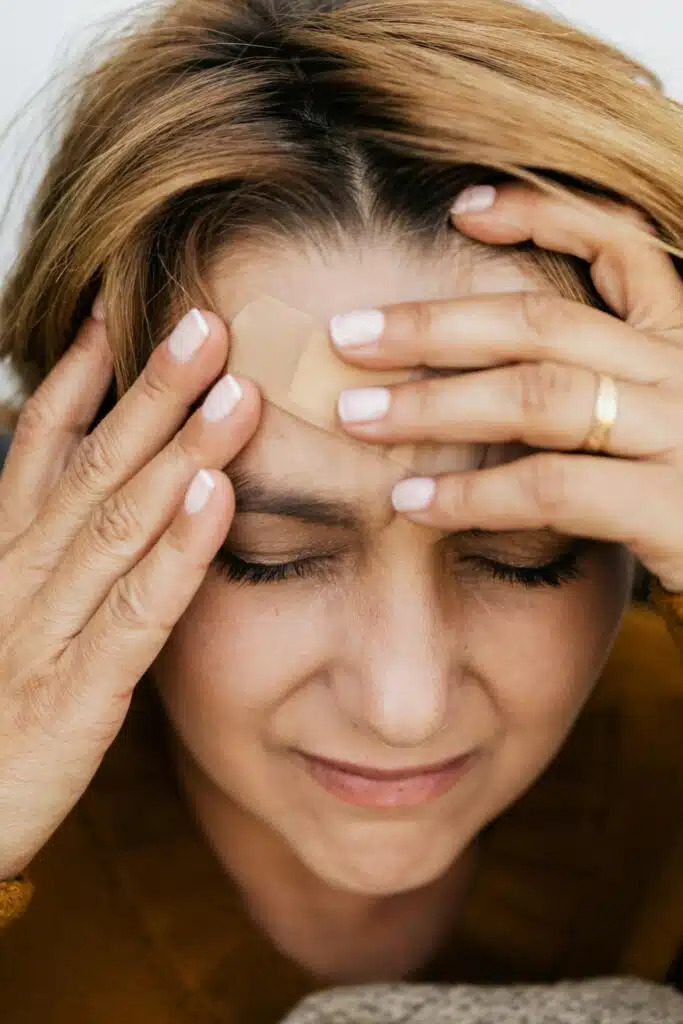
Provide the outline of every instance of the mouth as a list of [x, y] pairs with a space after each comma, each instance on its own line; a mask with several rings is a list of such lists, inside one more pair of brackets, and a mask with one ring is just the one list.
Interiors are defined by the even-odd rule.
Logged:
[[474, 759], [474, 751], [441, 763], [427, 766], [387, 771], [330, 760], [307, 754], [301, 754], [304, 765], [310, 776], [328, 792], [347, 803], [377, 809], [415, 807], [440, 797], [452, 788], [468, 770]]

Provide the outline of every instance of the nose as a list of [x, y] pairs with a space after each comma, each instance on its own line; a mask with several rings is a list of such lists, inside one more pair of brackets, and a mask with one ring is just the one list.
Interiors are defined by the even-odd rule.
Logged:
[[337, 679], [337, 697], [344, 711], [357, 727], [373, 733], [384, 744], [408, 748], [425, 745], [444, 728], [448, 710], [450, 689], [454, 685], [453, 660], [448, 630], [436, 598], [420, 580], [414, 578], [398, 584], [395, 579], [356, 619], [352, 652]]

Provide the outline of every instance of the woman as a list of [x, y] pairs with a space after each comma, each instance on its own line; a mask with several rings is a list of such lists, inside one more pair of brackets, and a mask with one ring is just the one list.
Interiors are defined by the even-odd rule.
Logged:
[[[663, 981], [683, 943], [680, 745], [683, 721], [679, 654], [662, 621], [645, 608], [627, 613], [636, 558], [655, 579], [655, 594], [680, 644], [683, 579], [683, 290], [674, 255], [683, 245], [683, 125], [679, 108], [636, 80], [637, 66], [603, 44], [504, 0], [352, 0], [347, 4], [183, 0], [138, 29], [87, 79], [41, 190], [21, 255], [3, 298], [3, 343], [31, 396], [22, 410], [0, 484], [2, 555], [0, 862], [6, 903], [24, 909], [30, 876], [36, 892], [26, 914], [3, 931], [0, 985], [7, 1020], [274, 1021], [306, 993], [332, 983], [396, 980], [539, 981], [622, 972]], [[337, 366], [374, 371], [430, 367], [398, 386], [346, 389], [329, 431], [262, 400], [256, 382], [229, 374], [232, 320], [265, 295], [323, 325]], [[425, 442], [457, 447], [463, 471], [416, 478], [386, 447]], [[253, 354], [269, 367], [287, 356], [276, 329]]]

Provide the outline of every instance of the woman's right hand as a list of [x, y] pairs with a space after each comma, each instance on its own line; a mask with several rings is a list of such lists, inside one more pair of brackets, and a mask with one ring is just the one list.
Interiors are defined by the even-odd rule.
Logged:
[[112, 362], [103, 321], [89, 318], [66, 354], [23, 408], [0, 480], [0, 881], [22, 872], [83, 794], [124, 720], [136, 684], [150, 666], [199, 587], [228, 530], [235, 509], [231, 483], [222, 471], [252, 436], [260, 416], [260, 395], [252, 382], [240, 380], [241, 397], [230, 412], [221, 416], [235, 394], [232, 378], [220, 378], [201, 407], [188, 418], [189, 409], [222, 372], [228, 353], [228, 330], [216, 316], [191, 311], [168, 340], [155, 349], [140, 377], [92, 432], [87, 433], [111, 381]]

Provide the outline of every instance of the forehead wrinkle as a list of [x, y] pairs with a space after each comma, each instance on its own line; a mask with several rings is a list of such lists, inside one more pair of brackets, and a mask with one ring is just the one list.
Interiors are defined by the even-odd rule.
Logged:
[[[358, 461], [352, 460], [354, 468], [362, 466], [364, 475], [383, 466], [387, 471], [387, 486], [391, 486], [402, 477], [402, 468], [396, 463], [387, 458], [380, 446], [360, 441], [341, 430], [333, 431], [314, 423], [279, 405], [266, 401], [263, 408], [262, 423], [247, 451], [232, 462], [249, 473], [253, 466], [245, 465], [250, 453], [255, 453], [254, 461], [263, 463], [269, 461], [261, 457], [261, 447], [281, 446], [300, 455], [303, 449], [307, 449], [307, 456], [303, 467], [305, 472], [309, 471], [313, 460], [324, 459], [326, 468], [348, 457], [358, 456]], [[300, 463], [294, 458], [291, 463], [293, 475], [298, 475]], [[257, 470], [272, 478], [271, 472], [266, 468]], [[277, 469], [281, 471], [282, 461], [278, 460]], [[321, 477], [316, 466], [316, 478]]]

